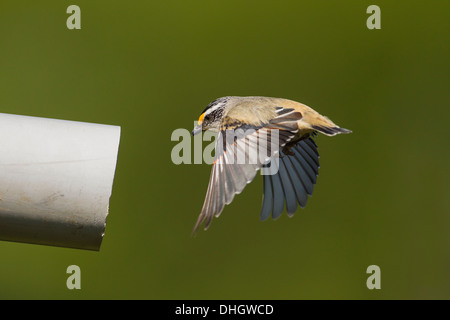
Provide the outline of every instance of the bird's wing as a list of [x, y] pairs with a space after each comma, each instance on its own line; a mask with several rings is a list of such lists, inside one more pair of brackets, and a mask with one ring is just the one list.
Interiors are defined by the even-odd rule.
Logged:
[[[319, 164], [319, 154], [317, 150], [317, 146], [311, 137], [296, 143], [284, 152], [284, 150], [280, 151], [279, 162], [279, 169], [277, 173], [273, 175], [264, 175], [264, 180], [263, 203], [261, 213], [261, 220], [265, 220], [272, 214], [273, 219], [277, 219], [282, 213], [285, 203], [288, 215], [291, 216], [295, 213], [298, 203], [303, 209], [308, 199], [308, 195], [312, 195], [313, 189], [317, 179]], [[269, 163], [263, 166], [269, 166]]]
[[302, 114], [291, 109], [276, 107], [276, 116], [265, 123], [258, 125], [243, 124], [239, 120], [225, 116], [216, 139], [215, 150], [215, 159], [213, 163], [210, 179], [205, 200], [200, 214], [194, 228], [194, 233], [205, 220], [205, 229], [208, 228], [214, 215], [218, 217], [226, 204], [230, 204], [236, 194], [242, 192], [246, 185], [253, 180], [258, 170], [278, 154], [280, 149], [288, 143], [295, 136], [298, 131], [297, 121], [302, 118]]

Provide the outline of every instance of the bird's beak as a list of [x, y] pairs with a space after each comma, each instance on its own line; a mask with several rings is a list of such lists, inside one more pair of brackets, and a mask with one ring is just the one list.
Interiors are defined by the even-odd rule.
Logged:
[[200, 121], [199, 124], [196, 125], [192, 131], [192, 134], [193, 136], [202, 132], [202, 126]]
[[197, 134], [202, 132], [202, 124], [204, 117], [205, 113], [202, 113], [197, 122], [197, 124], [194, 128], [192, 132], [192, 134], [193, 136]]

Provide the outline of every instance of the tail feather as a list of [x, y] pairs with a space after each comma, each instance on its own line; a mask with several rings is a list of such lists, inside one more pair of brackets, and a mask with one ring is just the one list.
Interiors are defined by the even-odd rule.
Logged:
[[336, 126], [332, 127], [326, 126], [313, 125], [312, 128], [324, 134], [329, 136], [333, 136], [337, 134], [348, 134], [352, 132], [352, 131], [347, 129], [338, 127]]
[[312, 111], [304, 114], [304, 118], [300, 122], [306, 123], [305, 129], [309, 128], [317, 131], [329, 136], [333, 136], [339, 134], [347, 134], [352, 132], [347, 129], [341, 128], [328, 118], [328, 117], [320, 115], [318, 112]]

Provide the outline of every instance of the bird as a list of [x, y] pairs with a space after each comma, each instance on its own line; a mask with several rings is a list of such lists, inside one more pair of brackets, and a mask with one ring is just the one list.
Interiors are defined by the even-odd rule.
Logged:
[[208, 229], [214, 216], [218, 218], [225, 206], [231, 203], [236, 195], [242, 192], [246, 185], [252, 181], [260, 169], [263, 176], [263, 197], [260, 217], [263, 221], [272, 216], [273, 220], [280, 217], [285, 208], [289, 217], [293, 216], [299, 206], [304, 208], [317, 180], [319, 165], [319, 155], [314, 138], [320, 133], [329, 136], [352, 133], [352, 131], [339, 127], [327, 117], [320, 114], [306, 105], [289, 99], [257, 96], [242, 97], [238, 96], [225, 96], [217, 99], [208, 104], [201, 114], [191, 134], [196, 135], [209, 130], [217, 133], [215, 144], [215, 154], [206, 195], [203, 206], [193, 229], [194, 235], [203, 223], [204, 229]]

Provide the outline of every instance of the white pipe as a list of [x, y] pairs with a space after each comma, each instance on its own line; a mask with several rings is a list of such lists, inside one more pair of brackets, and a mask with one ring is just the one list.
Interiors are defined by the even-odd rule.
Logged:
[[104, 232], [117, 158], [121, 127], [105, 125], [14, 115], [0, 113], [0, 240], [14, 241], [93, 250], [99, 250]]

